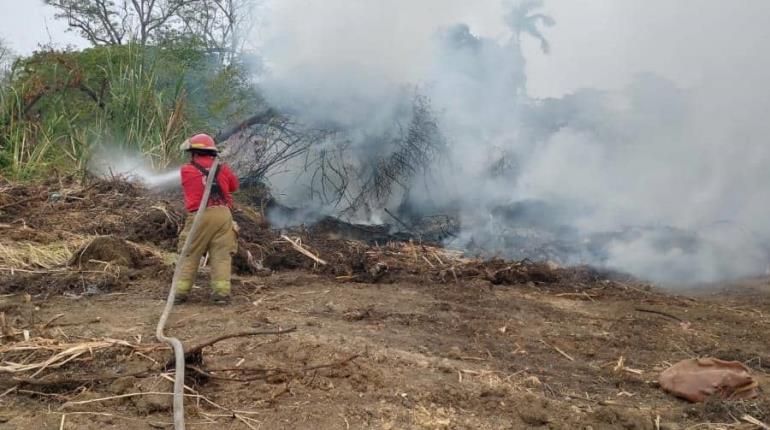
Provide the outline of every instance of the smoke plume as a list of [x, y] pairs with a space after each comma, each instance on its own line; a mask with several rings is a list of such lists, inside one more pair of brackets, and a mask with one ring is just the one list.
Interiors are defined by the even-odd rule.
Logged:
[[[408, 206], [426, 216], [456, 209], [463, 228], [448, 244], [487, 255], [554, 260], [564, 264], [592, 264], [625, 271], [647, 279], [670, 282], [706, 282], [758, 274], [767, 271], [770, 224], [765, 221], [770, 207], [770, 145], [766, 144], [770, 123], [763, 117], [770, 109], [766, 45], [770, 26], [762, 24], [770, 14], [766, 2], [752, 0], [733, 6], [714, 0], [646, 3], [610, 2], [596, 19], [597, 30], [610, 28], [624, 45], [611, 49], [620, 55], [603, 61], [624, 63], [589, 79], [578, 60], [569, 69], [548, 71], [551, 80], [610, 84], [600, 88], [571, 88], [560, 92], [540, 75], [548, 47], [558, 52], [569, 35], [559, 34], [560, 20], [576, 5], [555, 0], [543, 6], [539, 1], [396, 0], [389, 2], [346, 0], [309, 1], [283, 0], [268, 7], [264, 60], [267, 72], [259, 78], [269, 102], [309, 124], [345, 130], [351, 164], [359, 166], [389, 150], [380, 138], [407, 122], [415, 92], [428, 99], [445, 144], [441, 156], [384, 204], [391, 208]], [[270, 179], [296, 205], [308, 200], [308, 178], [277, 174]], [[580, 51], [560, 56], [595, 59], [597, 46], [583, 46]], [[633, 22], [635, 16], [648, 17], [656, 28]], [[618, 78], [620, 68], [634, 71]], [[574, 30], [575, 22], [567, 22], [565, 28]], [[631, 56], [623, 47], [636, 49]]]

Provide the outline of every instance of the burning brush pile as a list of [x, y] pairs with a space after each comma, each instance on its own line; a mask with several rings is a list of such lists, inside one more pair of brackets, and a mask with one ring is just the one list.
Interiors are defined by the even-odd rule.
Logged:
[[[247, 206], [238, 206], [234, 211], [235, 220], [241, 227], [240, 247], [236, 264], [241, 270], [245, 267], [253, 273], [269, 270], [274, 271], [303, 269], [332, 276], [340, 282], [389, 283], [400, 281], [443, 283], [458, 283], [474, 279], [486, 280], [495, 285], [534, 284], [566, 284], [577, 285], [603, 279], [620, 277], [620, 275], [587, 267], [563, 268], [553, 262], [532, 260], [508, 261], [498, 258], [469, 258], [463, 252], [441, 246], [440, 242], [455, 226], [449, 221], [427, 223], [424, 230], [411, 229], [405, 232], [388, 225], [364, 225], [348, 223], [336, 218], [326, 217], [308, 226], [304, 225], [271, 231], [264, 213]], [[244, 265], [244, 261], [257, 263]]]
[[[170, 282], [178, 235], [183, 226], [184, 218], [181, 197], [174, 192], [157, 194], [123, 178], [89, 179], [83, 185], [70, 179], [30, 185], [5, 184], [0, 195], [0, 227], [5, 232], [0, 239], [0, 292], [9, 293], [22, 291], [30, 294], [59, 293], [86, 295], [121, 289], [137, 278]], [[526, 260], [514, 262], [466, 258], [462, 253], [422, 241], [417, 235], [390, 234], [388, 226], [361, 226], [328, 217], [312, 225], [272, 230], [262, 208], [239, 203], [232, 213], [239, 226], [239, 250], [234, 259], [235, 273], [242, 276], [267, 275], [274, 271], [305, 270], [333, 277], [340, 282], [385, 283], [407, 280], [418, 282], [459, 283], [473, 279], [487, 280], [494, 284], [549, 284], [589, 282], [607, 275], [588, 268], [565, 269], [552, 264]]]

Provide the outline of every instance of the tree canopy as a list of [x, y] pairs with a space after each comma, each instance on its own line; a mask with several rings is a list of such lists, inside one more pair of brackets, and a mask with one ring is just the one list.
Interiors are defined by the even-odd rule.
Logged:
[[233, 61], [235, 56], [243, 50], [245, 37], [254, 21], [253, 0], [45, 0], [45, 3], [57, 9], [56, 17], [66, 21], [71, 31], [77, 32], [93, 45], [122, 45], [133, 42], [141, 46], [165, 44], [176, 42], [195, 43], [208, 52], [217, 54], [223, 64]]

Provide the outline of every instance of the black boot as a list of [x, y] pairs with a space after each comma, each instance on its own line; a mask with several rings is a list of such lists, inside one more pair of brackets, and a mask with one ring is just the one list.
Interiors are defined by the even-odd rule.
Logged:
[[220, 306], [229, 305], [231, 302], [231, 296], [229, 295], [222, 295], [214, 293], [211, 297], [211, 302], [216, 305], [222, 305]]

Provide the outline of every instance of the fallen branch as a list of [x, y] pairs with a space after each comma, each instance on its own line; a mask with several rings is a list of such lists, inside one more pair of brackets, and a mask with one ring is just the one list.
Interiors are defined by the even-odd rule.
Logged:
[[258, 430], [257, 427], [255, 427], [247, 421], [247, 418], [237, 414], [235, 414], [234, 417], [246, 425], [249, 429], [254, 430]]
[[613, 369], [614, 372], [623, 371], [637, 375], [642, 375], [644, 372], [641, 370], [630, 368], [625, 365], [625, 358], [622, 354], [618, 360], [616, 365]]
[[266, 379], [268, 377], [265, 375], [261, 375], [257, 377], [245, 378], [238, 378], [221, 376], [215, 375], [200, 368], [200, 367], [189, 365], [187, 365], [186, 368], [193, 371], [198, 374], [206, 378], [223, 381], [236, 382], [246, 383], [251, 382], [262, 379]]
[[741, 420], [745, 421], [760, 428], [764, 430], [770, 430], [770, 426], [767, 425], [755, 418], [747, 414], [747, 415], [742, 415]]
[[192, 354], [197, 352], [206, 347], [214, 345], [215, 343], [234, 338], [254, 336], [265, 335], [279, 335], [294, 332], [297, 330], [296, 326], [285, 329], [273, 330], [252, 330], [233, 333], [223, 335], [208, 339], [186, 349], [187, 350], [186, 354]]
[[305, 248], [301, 246], [298, 242], [293, 240], [285, 235], [281, 235], [281, 238], [291, 244], [294, 249], [321, 265], [327, 265], [328, 263], [315, 255]]
[[266, 111], [253, 115], [240, 123], [220, 132], [216, 136], [216, 141], [221, 143], [227, 141], [233, 136], [255, 125], [268, 123], [273, 119], [277, 117], [278, 113], [272, 109], [267, 109]]
[[675, 320], [679, 322], [684, 322], [686, 321], [674, 315], [662, 311], [651, 309], [638, 307], [634, 309], [639, 312], [646, 313], [654, 314], [664, 316]]
[[234, 368], [209, 368], [208, 371], [211, 372], [239, 372], [243, 373], [252, 372], [260, 372], [265, 373], [274, 372], [289, 373], [285, 370], [280, 368], [274, 368], [252, 367], [236, 367]]
[[[61, 406], [61, 410], [69, 407], [93, 403], [97, 403], [107, 401], [147, 395], [163, 395], [174, 396], [174, 393], [170, 392], [140, 392], [136, 393], [131, 393], [99, 398], [80, 401], [71, 401], [67, 402]], [[193, 394], [184, 394], [185, 398], [186, 397], [202, 398], [202, 396]]]
[[405, 228], [407, 232], [414, 234], [414, 233], [411, 227], [410, 227], [403, 221], [386, 208], [384, 208], [385, 213], [387, 214], [395, 220]]
[[543, 340], [539, 341], [547, 346], [551, 347], [559, 353], [570, 361], [574, 362], [576, 360], [575, 359], [559, 348], [555, 346], [550, 344]]
[[0, 394], [0, 398], [4, 397], [9, 394], [17, 390], [19, 387], [20, 386], [16, 385], [3, 392], [4, 393]]
[[431, 251], [432, 256], [438, 261], [439, 265], [444, 266], [444, 263], [435, 251]]
[[[100, 318], [96, 316], [96, 318], [86, 321], [76, 322], [68, 322], [53, 324], [52, 327], [66, 327], [79, 326], [93, 324], [98, 324], [102, 322]], [[46, 328], [51, 328], [51, 323], [47, 323]]]
[[[185, 352], [185, 359], [194, 362], [194, 358], [202, 353], [202, 349], [228, 339], [264, 335], [278, 335], [290, 333], [297, 330], [296, 326], [287, 329], [271, 330], [252, 330], [226, 334], [201, 341], [191, 346], [184, 348]], [[174, 365], [174, 360], [170, 360], [166, 364], [167, 368]]]
[[45, 329], [49, 327], [53, 322], [67, 315], [62, 313], [55, 316], [50, 319], [45, 323], [42, 326], [43, 329]]

